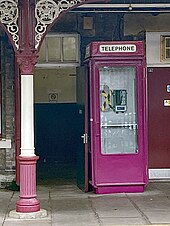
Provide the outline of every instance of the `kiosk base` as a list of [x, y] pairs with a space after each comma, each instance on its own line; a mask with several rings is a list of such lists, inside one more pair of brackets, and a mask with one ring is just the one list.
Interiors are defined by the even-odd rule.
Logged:
[[97, 194], [103, 194], [118, 193], [133, 193], [144, 192], [145, 185], [141, 184], [143, 185], [122, 185], [106, 186], [102, 186], [94, 188], [94, 192]]

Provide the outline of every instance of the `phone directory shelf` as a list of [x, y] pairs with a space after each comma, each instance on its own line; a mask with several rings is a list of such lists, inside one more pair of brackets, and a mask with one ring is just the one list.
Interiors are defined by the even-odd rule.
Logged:
[[126, 124], [107, 124], [109, 125], [102, 124], [101, 127], [103, 128], [107, 127], [105, 128], [110, 127], [132, 127], [136, 128], [137, 126], [136, 122], [135, 124], [128, 124], [124, 123]]

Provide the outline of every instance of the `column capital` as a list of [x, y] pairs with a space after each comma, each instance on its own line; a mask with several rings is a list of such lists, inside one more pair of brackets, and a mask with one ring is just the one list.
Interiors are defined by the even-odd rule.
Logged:
[[38, 59], [38, 56], [36, 52], [30, 52], [24, 51], [19, 53], [16, 55], [17, 61], [22, 75], [23, 74], [27, 75], [29, 74], [33, 74], [34, 69]]

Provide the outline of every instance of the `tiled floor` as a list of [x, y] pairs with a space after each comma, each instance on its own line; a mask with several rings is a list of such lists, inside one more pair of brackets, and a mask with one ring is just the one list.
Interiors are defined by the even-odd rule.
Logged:
[[37, 193], [41, 204], [41, 208], [48, 210], [48, 216], [41, 219], [16, 219], [9, 217], [9, 211], [15, 209], [15, 205], [19, 195], [19, 192], [15, 192], [7, 190], [0, 190], [0, 221], [2, 226], [13, 226], [11, 225], [21, 226], [93, 226], [128, 225], [170, 225], [170, 181], [168, 182], [150, 182], [144, 193], [134, 193], [136, 194], [129, 193], [115, 194], [101, 195], [97, 195], [91, 192], [87, 193], [84, 193], [73, 184], [61, 185], [53, 184], [39, 185], [37, 188]]

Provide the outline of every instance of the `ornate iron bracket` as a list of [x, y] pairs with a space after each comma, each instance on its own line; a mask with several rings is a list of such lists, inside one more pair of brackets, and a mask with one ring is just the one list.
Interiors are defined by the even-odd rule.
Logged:
[[17, 61], [19, 66], [20, 66], [21, 74], [25, 74], [28, 75], [33, 74], [34, 67], [37, 62], [38, 57], [36, 53], [33, 53], [31, 52], [26, 51], [18, 54], [16, 54]]
[[41, 0], [37, 2], [35, 9], [35, 17], [37, 21], [35, 29], [35, 48], [37, 49], [41, 40], [42, 36], [43, 36], [47, 29], [47, 26], [51, 24], [55, 19], [59, 17], [60, 13], [67, 10], [75, 5], [79, 4], [80, 3], [84, 1], [82, 0], [55, 0], [57, 1], [51, 0]]
[[17, 25], [18, 19], [18, 7], [17, 5], [18, 1], [8, 0], [0, 0], [0, 22], [5, 26], [7, 30], [11, 35], [13, 40], [17, 50], [19, 47], [18, 40], [19, 42], [18, 29], [18, 23]]

